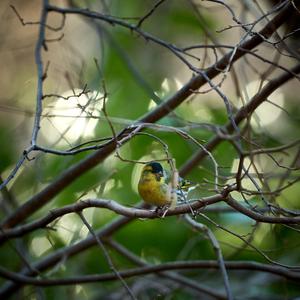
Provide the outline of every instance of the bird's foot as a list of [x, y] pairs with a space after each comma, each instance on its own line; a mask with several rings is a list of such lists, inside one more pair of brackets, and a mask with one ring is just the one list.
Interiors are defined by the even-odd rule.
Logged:
[[160, 218], [164, 218], [169, 209], [169, 206], [165, 205], [167, 206], [157, 207], [155, 211], [155, 212]]

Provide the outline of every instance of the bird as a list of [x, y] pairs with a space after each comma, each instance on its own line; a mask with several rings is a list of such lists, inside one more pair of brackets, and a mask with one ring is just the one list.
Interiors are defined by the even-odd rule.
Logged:
[[[167, 178], [166, 173], [161, 164], [155, 161], [151, 161], [153, 162], [148, 163], [143, 167], [140, 178], [138, 184], [138, 191], [143, 200], [147, 203], [155, 206], [160, 208], [165, 207], [175, 208], [177, 203], [177, 199], [180, 201], [186, 200], [187, 193], [196, 185], [189, 181], [179, 177], [177, 187], [173, 188], [171, 183], [167, 183]], [[175, 191], [176, 195], [173, 195]]]

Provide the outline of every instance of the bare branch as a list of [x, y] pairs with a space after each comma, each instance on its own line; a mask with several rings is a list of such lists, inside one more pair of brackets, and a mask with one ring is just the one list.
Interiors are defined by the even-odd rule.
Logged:
[[39, 34], [35, 50], [35, 60], [37, 67], [37, 77], [38, 81], [37, 85], [36, 108], [34, 124], [31, 141], [31, 146], [35, 146], [37, 141], [38, 133], [40, 129], [40, 122], [42, 111], [43, 88], [43, 83], [44, 73], [42, 57], [42, 48], [45, 47], [45, 26], [42, 24], [46, 24], [48, 12], [47, 8], [48, 4], [48, 0], [43, 0], [43, 6], [40, 19]]
[[158, 2], [154, 4], [153, 8], [144, 16], [141, 18], [136, 26], [139, 27], [141, 27], [143, 22], [152, 15], [155, 11], [162, 3], [166, 1], [167, 0], [159, 0]]
[[[115, 280], [119, 278], [114, 273], [104, 274], [96, 274], [70, 278], [48, 279], [37, 279], [24, 275], [8, 271], [1, 267], [0, 268], [0, 272], [1, 276], [15, 282], [15, 284], [28, 284], [40, 286], [52, 286], [82, 284], [92, 282], [101, 282]], [[121, 271], [120, 274], [123, 278], [127, 278], [135, 276], [148, 274], [171, 270], [175, 270], [208, 269], [219, 269], [219, 264], [217, 261], [209, 260], [203, 261], [178, 261], [143, 267], [130, 269], [130, 270]], [[290, 271], [282, 267], [275, 266], [249, 261], [225, 261], [225, 268], [232, 270], [248, 270], [265, 272], [280, 276], [298, 282], [300, 281], [300, 276], [298, 272]], [[0, 292], [0, 296], [3, 297], [11, 294], [7, 291], [2, 289]]]
[[[99, 199], [88, 199], [86, 200], [82, 200], [76, 203], [52, 210], [45, 216], [30, 223], [11, 229], [3, 229], [0, 233], [0, 244], [5, 239], [13, 237], [19, 237], [25, 234], [40, 228], [46, 228], [46, 226], [58, 218], [70, 213], [79, 212], [87, 208], [92, 207], [104, 208], [109, 209], [120, 215], [122, 215], [131, 218], [140, 218], [147, 219], [160, 218], [160, 216], [157, 212], [146, 209], [132, 208], [124, 206], [113, 200]], [[190, 204], [183, 205], [179, 206], [172, 210], [168, 210], [165, 216], [179, 215], [182, 214], [189, 213], [191, 208], [196, 211], [197, 210], [221, 201], [227, 196], [224, 190], [224, 194], [219, 194], [212, 196], [203, 198]]]

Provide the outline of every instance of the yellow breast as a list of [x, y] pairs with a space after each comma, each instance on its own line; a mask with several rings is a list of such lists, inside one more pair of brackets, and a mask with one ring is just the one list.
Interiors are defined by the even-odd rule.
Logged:
[[166, 184], [157, 179], [157, 177], [153, 174], [148, 172], [142, 175], [138, 185], [138, 190], [140, 195], [146, 203], [157, 206], [163, 206], [167, 204], [170, 204], [170, 190]]

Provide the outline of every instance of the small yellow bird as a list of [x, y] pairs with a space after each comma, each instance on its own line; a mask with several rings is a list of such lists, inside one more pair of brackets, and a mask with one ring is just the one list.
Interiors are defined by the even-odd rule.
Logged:
[[178, 185], [175, 191], [175, 198], [172, 194], [172, 188], [171, 184], [166, 184], [166, 178], [165, 173], [160, 163], [156, 162], [151, 162], [146, 164], [142, 170], [141, 176], [138, 185], [138, 190], [140, 195], [146, 203], [160, 207], [169, 206], [173, 209], [176, 205], [176, 201], [177, 197], [182, 200], [187, 194], [193, 184], [190, 182], [179, 177]]

